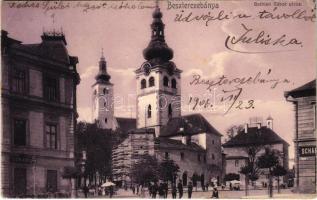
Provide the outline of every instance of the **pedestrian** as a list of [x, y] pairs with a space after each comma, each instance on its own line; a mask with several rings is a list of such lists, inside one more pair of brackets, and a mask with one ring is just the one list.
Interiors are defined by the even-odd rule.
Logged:
[[144, 198], [145, 196], [145, 189], [142, 184], [140, 189], [141, 193], [141, 197]]
[[83, 190], [85, 198], [89, 198], [88, 197], [89, 188], [85, 185], [83, 188]]
[[177, 187], [178, 187], [179, 195], [180, 200], [181, 199], [183, 195], [183, 186], [181, 182], [181, 180], [180, 180]]
[[212, 198], [219, 198], [219, 196], [218, 192], [217, 187], [214, 187], [213, 190], [212, 194]]
[[230, 182], [229, 186], [230, 190], [234, 189], [232, 187], [232, 183]]
[[112, 185], [109, 187], [109, 197], [112, 198], [114, 191], [114, 189]]
[[136, 190], [136, 194], [139, 195], [139, 185], [137, 185]]
[[153, 188], [153, 198], [157, 198], [156, 197], [158, 191], [158, 187], [157, 182], [155, 182]]
[[193, 187], [193, 186], [192, 182], [189, 182], [188, 187], [188, 198], [190, 199], [192, 195]]
[[206, 191], [208, 191], [209, 183], [207, 181], [206, 186]]
[[163, 183], [160, 183], [158, 190], [159, 194], [159, 196], [161, 199], [165, 197], [165, 189]]
[[135, 192], [136, 189], [134, 183], [132, 186], [132, 191], [134, 195], [136, 191]]
[[164, 190], [164, 198], [167, 198], [168, 192], [168, 184], [166, 181], [164, 184], [163, 182]]
[[176, 185], [174, 182], [172, 185], [172, 198], [175, 199], [176, 199], [177, 194], [177, 190]]

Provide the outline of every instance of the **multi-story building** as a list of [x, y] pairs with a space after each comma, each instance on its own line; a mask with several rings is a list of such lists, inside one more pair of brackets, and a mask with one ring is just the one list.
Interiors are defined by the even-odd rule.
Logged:
[[50, 32], [43, 33], [41, 44], [24, 44], [20, 41], [10, 38], [6, 31], [2, 31], [2, 61], [1, 66], [2, 82], [1, 86], [2, 114], [2, 150], [1, 154], [2, 166], [2, 194], [7, 197], [13, 197], [29, 195], [37, 195], [50, 192], [70, 193], [72, 190], [70, 181], [62, 178], [65, 167], [74, 167], [74, 130], [77, 118], [76, 103], [76, 88], [80, 80], [76, 68], [79, 58], [68, 55], [65, 38], [62, 33]]
[[[239, 174], [242, 182], [244, 185], [245, 176], [240, 173], [241, 167], [246, 166], [248, 159], [248, 153], [249, 147], [255, 147], [256, 158], [260, 156], [265, 152], [265, 147], [278, 153], [279, 159], [279, 164], [288, 170], [288, 163], [289, 157], [288, 150], [289, 144], [276, 133], [273, 129], [273, 117], [268, 117], [266, 121], [266, 125], [264, 126], [260, 123], [256, 123], [245, 124], [244, 129], [238, 130], [234, 137], [229, 140], [222, 145], [223, 146], [226, 162], [226, 167], [225, 172]], [[259, 175], [258, 182], [267, 182], [267, 175], [265, 170], [262, 170]]]
[[314, 80], [297, 88], [291, 91], [285, 92], [285, 96], [286, 100], [294, 104], [295, 118], [295, 131], [294, 135], [295, 155], [295, 185], [298, 192], [307, 193], [316, 193], [316, 80]]

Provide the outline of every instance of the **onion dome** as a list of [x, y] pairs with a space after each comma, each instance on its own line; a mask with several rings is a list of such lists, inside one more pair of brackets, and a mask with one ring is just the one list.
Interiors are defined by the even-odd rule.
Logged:
[[168, 61], [172, 59], [173, 57], [173, 49], [169, 48], [165, 41], [164, 34], [164, 24], [162, 21], [162, 12], [161, 12], [159, 7], [157, 5], [152, 15], [153, 19], [153, 21], [151, 25], [152, 33], [151, 40], [147, 48], [144, 49], [143, 54], [144, 58], [149, 61], [154, 59], [164, 61]]
[[109, 83], [109, 81], [111, 77], [107, 72], [107, 66], [105, 58], [103, 54], [103, 53], [102, 51], [102, 55], [99, 62], [99, 71], [95, 78], [98, 83]]

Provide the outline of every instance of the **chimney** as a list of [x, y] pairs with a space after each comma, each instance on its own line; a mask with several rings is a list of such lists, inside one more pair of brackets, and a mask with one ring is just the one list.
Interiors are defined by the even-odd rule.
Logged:
[[248, 124], [246, 122], [244, 129], [244, 133], [247, 133], [248, 131]]

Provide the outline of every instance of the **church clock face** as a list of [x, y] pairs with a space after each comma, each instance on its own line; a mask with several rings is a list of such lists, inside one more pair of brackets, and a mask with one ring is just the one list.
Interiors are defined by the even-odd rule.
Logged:
[[151, 70], [151, 67], [149, 63], [145, 63], [143, 66], [143, 68], [145, 75], [149, 75]]

